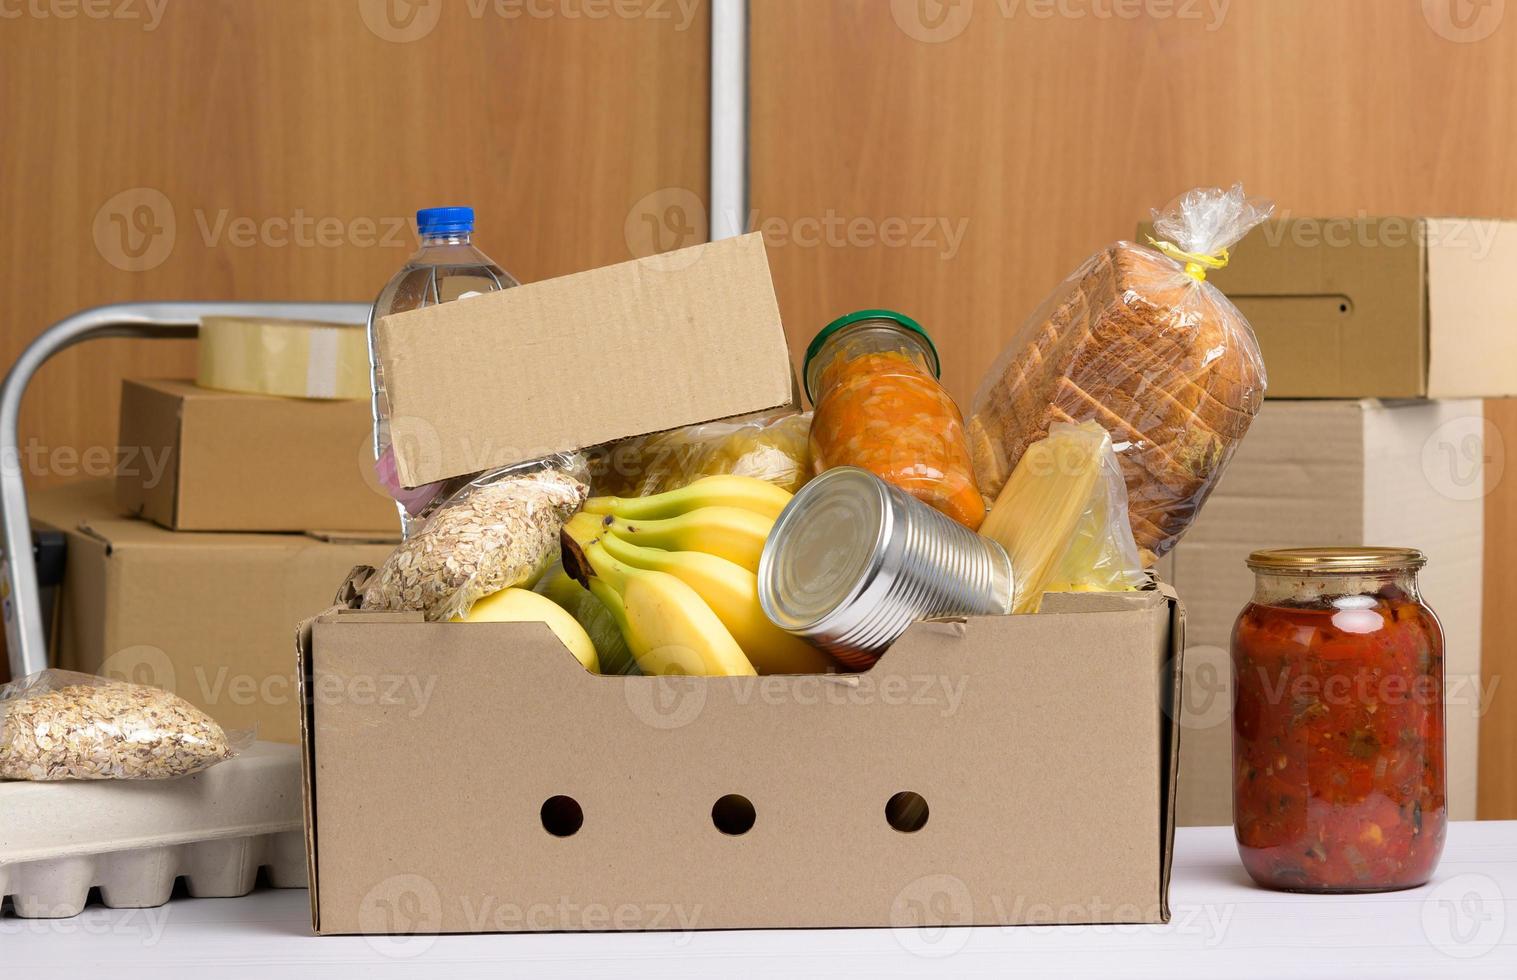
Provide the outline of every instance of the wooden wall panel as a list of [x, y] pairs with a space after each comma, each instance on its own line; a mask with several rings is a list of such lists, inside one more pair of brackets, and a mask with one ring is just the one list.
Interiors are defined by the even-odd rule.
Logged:
[[[982, 371], [1040, 299], [1086, 255], [1110, 240], [1132, 237], [1136, 222], [1185, 188], [1238, 181], [1296, 215], [1463, 214], [1517, 218], [1517, 170], [1507, 164], [1517, 133], [1517, 20], [1500, 5], [1423, 4], [1420, 0], [1123, 0], [752, 0], [752, 201], [754, 225], [768, 232], [780, 301], [795, 351], [831, 317], [861, 307], [896, 307], [919, 317], [939, 340], [947, 386], [966, 404]], [[1490, 534], [1484, 657], [1489, 682], [1517, 669], [1517, 604], [1509, 569], [1517, 548], [1517, 488], [1508, 477], [1489, 496]], [[1500, 688], [1482, 727], [1481, 816], [1517, 818], [1517, 691]], [[1517, 415], [1504, 403], [1490, 409], [1514, 443]]]
[[[709, 18], [704, 2], [603, 6], [572, 0], [556, 4], [410, 3], [393, 0], [197, 0], [129, 5], [139, 13], [158, 6], [161, 20], [20, 15], [0, 22], [0, 212], [6, 219], [0, 230], [0, 358], [7, 362], [44, 326], [78, 309], [109, 302], [168, 298], [370, 300], [416, 245], [410, 217], [419, 206], [459, 203], [476, 207], [484, 251], [528, 281], [627, 259], [640, 234], [628, 216], [650, 195], [672, 186], [703, 200], [706, 188]], [[22, 438], [46, 448], [114, 447], [119, 378], [126, 375], [184, 375], [194, 370], [191, 344], [107, 342], [68, 352], [43, 371], [26, 402]], [[51, 451], [28, 474], [36, 485], [68, 479], [79, 471]], [[46, 3], [18, 9], [64, 10]]]
[[1517, 584], [1513, 556], [1517, 554], [1517, 473], [1510, 452], [1517, 447], [1517, 398], [1486, 401], [1487, 433], [1487, 488], [1485, 513], [1487, 544], [1484, 566], [1483, 642], [1481, 692], [1490, 705], [1481, 719], [1479, 738], [1479, 777], [1477, 811], [1482, 819], [1517, 819], [1517, 678], [1517, 642]]
[[[1137, 222], [1184, 188], [1239, 181], [1297, 215], [1454, 213], [1517, 217], [1517, 171], [1506, 162], [1517, 133], [1517, 16], [1477, 43], [1456, 43], [1433, 29], [1419, 0], [1123, 0], [752, 0], [752, 208], [770, 238], [781, 304], [793, 342], [803, 341], [830, 318], [857, 307], [896, 305], [916, 315], [941, 341], [947, 383], [966, 399], [986, 363], [1043, 295], [1085, 256], [1112, 239], [1132, 237]], [[932, 233], [875, 245], [888, 220]], [[808, 233], [817, 221], [832, 219], [832, 237]], [[1140, 11], [1135, 19], [1093, 15], [1118, 8]], [[1166, 9], [1196, 16], [1148, 16]], [[957, 248], [946, 228], [964, 232]]]
[[[705, 0], [604, 4], [573, 0], [544, 4], [385, 0], [143, 0], [94, 8], [138, 15], [89, 18], [79, 4], [12, 4], [0, 29], [0, 361], [8, 363], [44, 326], [95, 304], [152, 299], [370, 300], [414, 248], [413, 211], [429, 205], [473, 204], [483, 250], [528, 282], [619, 261], [661, 247], [703, 239], [707, 175], [709, 13]], [[109, 471], [122, 376], [190, 376], [195, 368], [190, 342], [105, 341], [67, 351], [42, 370], [25, 400], [21, 436], [28, 483], [35, 487]]]

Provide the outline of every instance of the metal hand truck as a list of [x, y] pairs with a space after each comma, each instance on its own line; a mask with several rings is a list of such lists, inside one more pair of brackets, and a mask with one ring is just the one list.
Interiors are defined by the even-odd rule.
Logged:
[[369, 304], [317, 302], [155, 302], [114, 304], [81, 311], [50, 326], [22, 352], [0, 387], [0, 524], [4, 527], [0, 546], [0, 611], [3, 615], [11, 676], [16, 679], [46, 667], [48, 650], [36, 562], [37, 556], [24, 487], [18, 428], [22, 396], [38, 368], [57, 352], [83, 341], [102, 338], [195, 338], [202, 316], [237, 316], [277, 319], [296, 319], [358, 324], [367, 322]]

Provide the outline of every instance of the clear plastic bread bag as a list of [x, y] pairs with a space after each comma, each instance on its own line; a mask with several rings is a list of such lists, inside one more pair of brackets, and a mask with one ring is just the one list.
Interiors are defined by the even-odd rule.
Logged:
[[46, 669], [0, 686], [0, 779], [47, 781], [78, 779], [163, 779], [193, 774], [234, 755], [253, 741], [253, 732], [227, 733], [215, 720], [177, 695], [158, 688], [64, 670]]
[[1132, 530], [1145, 566], [1169, 551], [1192, 523], [1259, 408], [1266, 385], [1265, 367], [1251, 328], [1237, 309], [1205, 276], [1229, 264], [1231, 247], [1273, 211], [1272, 203], [1246, 197], [1240, 184], [1228, 189], [1205, 188], [1189, 191], [1153, 215], [1156, 236], [1147, 244], [1118, 242], [1091, 256], [1046, 299], [1001, 354], [975, 395], [968, 430], [980, 489], [993, 500], [1029, 446], [1046, 436], [1052, 423], [1094, 421], [1109, 430], [1126, 482]]
[[647, 496], [675, 489], [710, 475], [746, 475], [771, 482], [793, 493], [811, 477], [808, 441], [811, 414], [770, 414], [745, 419], [711, 422], [633, 438], [605, 447], [595, 464], [595, 491], [598, 495]]
[[390, 611], [421, 611], [428, 621], [446, 621], [467, 615], [476, 600], [507, 588], [532, 585], [557, 559], [559, 532], [588, 496], [588, 461], [582, 453], [557, 455], [490, 471], [474, 478], [436, 506], [419, 530], [398, 546], [364, 586], [362, 608]]

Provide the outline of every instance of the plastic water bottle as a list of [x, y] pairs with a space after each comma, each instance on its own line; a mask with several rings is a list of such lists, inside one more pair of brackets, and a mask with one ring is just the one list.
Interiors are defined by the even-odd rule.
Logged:
[[441, 483], [409, 489], [399, 483], [389, 432], [389, 408], [381, 367], [376, 354], [375, 324], [384, 316], [519, 285], [518, 281], [471, 244], [475, 215], [471, 207], [442, 207], [419, 210], [416, 216], [421, 246], [381, 291], [373, 305], [368, 323], [376, 471], [380, 481], [397, 501], [403, 535], [409, 535], [428, 504], [441, 490]]

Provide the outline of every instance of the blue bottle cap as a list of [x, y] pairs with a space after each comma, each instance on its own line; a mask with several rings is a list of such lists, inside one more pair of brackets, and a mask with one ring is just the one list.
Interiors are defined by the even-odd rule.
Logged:
[[451, 206], [421, 209], [416, 212], [418, 231], [421, 235], [434, 235], [464, 233], [472, 232], [474, 228], [474, 212], [472, 207]]

